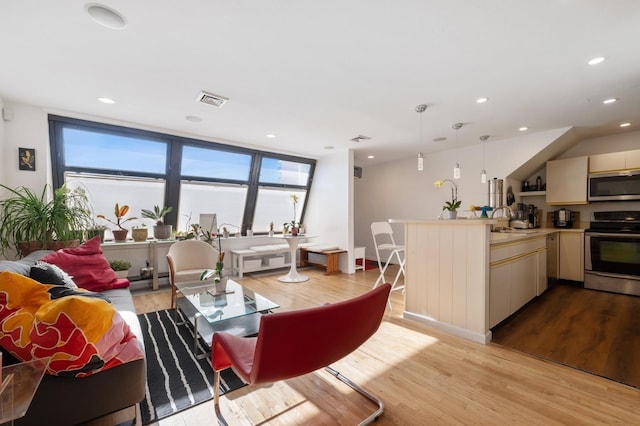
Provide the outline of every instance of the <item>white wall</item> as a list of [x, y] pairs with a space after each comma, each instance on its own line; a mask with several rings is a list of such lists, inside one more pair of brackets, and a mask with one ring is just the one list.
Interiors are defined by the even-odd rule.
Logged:
[[613, 152], [617, 152], [631, 150], [640, 149], [640, 130], [633, 132], [625, 132], [620, 134], [588, 139], [583, 140], [578, 144], [561, 155], [560, 158], [570, 158], [588, 155], [592, 155]]
[[[4, 183], [6, 180], [6, 171], [8, 162], [5, 162], [6, 155], [5, 152], [7, 149], [6, 144], [5, 128], [5, 124], [4, 120], [0, 118], [0, 165], [2, 165], [0, 168], [0, 183]], [[2, 98], [0, 98], [0, 114], [4, 109], [4, 102]]]
[[[488, 185], [480, 182], [480, 173], [485, 167], [489, 179], [495, 177], [503, 179], [570, 129], [564, 128], [542, 132], [529, 134], [516, 138], [494, 141], [487, 141], [485, 145], [484, 166], [482, 144], [425, 155], [423, 172], [417, 171], [417, 161], [415, 157], [373, 166], [363, 167], [363, 178], [355, 180], [354, 190], [355, 208], [355, 246], [366, 246], [366, 258], [375, 259], [375, 253], [370, 228], [371, 221], [386, 221], [391, 218], [398, 219], [435, 219], [441, 214], [443, 204], [451, 198], [450, 186], [446, 184], [443, 188], [435, 188], [433, 184], [438, 179], [452, 179], [454, 163], [460, 162], [462, 177], [456, 181], [458, 188], [458, 199], [462, 201], [461, 207], [458, 211], [460, 216], [469, 216], [469, 205], [488, 205]], [[394, 236], [398, 244], [404, 242], [402, 227], [394, 225]]]
[[344, 151], [331, 154], [318, 159], [308, 205], [305, 215], [306, 234], [316, 237], [309, 240], [313, 243], [335, 245], [343, 249], [349, 250], [349, 255], [340, 257], [340, 268], [343, 272], [354, 273], [353, 246], [353, 199], [352, 195], [353, 179], [353, 151]]
[[[12, 111], [13, 117], [10, 121], [4, 121], [4, 157], [2, 161], [4, 176], [0, 175], [1, 183], [11, 187], [25, 186], [39, 194], [45, 184], [52, 182], [47, 115], [41, 108], [20, 104], [5, 102], [4, 107]], [[18, 169], [18, 151], [19, 147], [35, 149], [36, 161], [36, 171], [26, 171]]]

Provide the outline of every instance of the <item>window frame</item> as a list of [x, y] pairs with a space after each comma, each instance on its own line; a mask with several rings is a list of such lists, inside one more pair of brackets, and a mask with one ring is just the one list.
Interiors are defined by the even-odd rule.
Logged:
[[[165, 218], [165, 223], [176, 226], [178, 221], [178, 211], [181, 181], [246, 185], [247, 191], [242, 220], [242, 235], [246, 235], [246, 225], [253, 222], [259, 186], [267, 187], [302, 190], [307, 192], [301, 214], [301, 221], [304, 220], [307, 204], [311, 190], [316, 163], [315, 159], [258, 150], [232, 145], [167, 134], [146, 130], [55, 115], [48, 115], [53, 187], [58, 188], [64, 184], [64, 172], [84, 173], [123, 177], [164, 179], [166, 183], [164, 197], [166, 205], [174, 208]], [[66, 167], [64, 156], [64, 143], [62, 134], [64, 127], [76, 127], [80, 129], [163, 142], [167, 143], [167, 156], [164, 174], [79, 167]], [[247, 181], [241, 180], [198, 177], [181, 175], [182, 150], [184, 146], [216, 150], [242, 154], [251, 156], [249, 175]], [[259, 182], [260, 166], [264, 157], [310, 165], [307, 185], [296, 185]], [[268, 232], [256, 232], [256, 234], [265, 234]]]

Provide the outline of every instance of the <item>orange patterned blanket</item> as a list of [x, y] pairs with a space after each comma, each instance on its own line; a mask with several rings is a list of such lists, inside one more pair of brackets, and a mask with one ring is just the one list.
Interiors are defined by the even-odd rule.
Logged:
[[[50, 358], [47, 374], [82, 377], [131, 361], [143, 358], [144, 354], [138, 345], [137, 340], [127, 324], [112, 305], [104, 299], [79, 295], [60, 297], [58, 292], [54, 291], [58, 286], [40, 283], [22, 275], [9, 272], [0, 272], [0, 346], [22, 361], [26, 361], [37, 358]], [[84, 292], [90, 295], [87, 290], [77, 289], [80, 293]]]

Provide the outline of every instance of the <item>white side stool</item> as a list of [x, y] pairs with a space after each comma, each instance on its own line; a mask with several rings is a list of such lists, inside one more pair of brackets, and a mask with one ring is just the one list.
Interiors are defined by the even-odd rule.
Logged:
[[[364, 247], [355, 247], [354, 250], [354, 257], [356, 262], [355, 267], [355, 271], [360, 270], [365, 270], [365, 252], [366, 248]], [[357, 260], [361, 258], [361, 265], [358, 265]]]

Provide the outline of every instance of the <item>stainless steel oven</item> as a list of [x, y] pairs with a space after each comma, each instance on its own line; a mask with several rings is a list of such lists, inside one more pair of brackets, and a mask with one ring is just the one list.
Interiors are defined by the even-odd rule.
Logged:
[[601, 219], [591, 222], [591, 227], [585, 231], [585, 288], [635, 295], [640, 296], [640, 212], [595, 212], [594, 216]]

